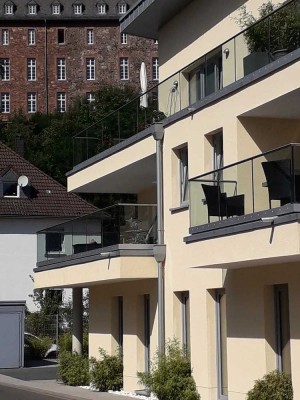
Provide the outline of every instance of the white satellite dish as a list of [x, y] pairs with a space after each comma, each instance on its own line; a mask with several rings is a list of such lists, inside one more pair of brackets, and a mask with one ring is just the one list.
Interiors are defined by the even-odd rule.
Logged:
[[27, 176], [23, 175], [19, 177], [18, 180], [18, 185], [21, 187], [25, 187], [29, 184], [29, 180]]

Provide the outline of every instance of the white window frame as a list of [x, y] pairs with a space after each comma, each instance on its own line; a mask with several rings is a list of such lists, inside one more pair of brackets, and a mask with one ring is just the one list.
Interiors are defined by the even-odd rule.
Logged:
[[9, 58], [3, 58], [2, 60], [1, 58], [2, 74], [2, 81], [10, 81], [10, 62]]
[[[20, 187], [17, 182], [2, 182], [3, 188], [3, 197], [6, 198], [19, 198], [20, 196]], [[14, 195], [5, 195], [4, 192], [4, 185], [6, 184], [12, 184], [16, 185], [16, 194]]]
[[121, 44], [123, 45], [127, 45], [128, 43], [128, 37], [126, 33], [121, 33]]
[[2, 45], [7, 46], [9, 45], [10, 36], [9, 33], [9, 29], [2, 29]]
[[31, 58], [27, 59], [27, 80], [30, 81], [36, 81], [37, 79], [37, 63], [35, 58]]
[[75, 16], [76, 15], [82, 15], [82, 4], [75, 4], [73, 6]]
[[31, 93], [27, 93], [27, 112], [30, 113], [36, 113], [37, 111], [37, 93], [35, 92], [29, 92]]
[[10, 113], [10, 93], [2, 93], [0, 94], [1, 106], [1, 112], [4, 113]]
[[189, 177], [188, 170], [188, 148], [187, 146], [178, 150], [179, 160], [179, 169], [180, 197], [180, 205], [187, 205], [189, 201], [188, 182]]
[[11, 4], [5, 4], [4, 13], [6, 15], [12, 15], [14, 14], [13, 5]]
[[123, 80], [129, 80], [129, 61], [128, 57], [121, 57], [120, 60], [120, 79]]
[[66, 93], [64, 92], [58, 92], [57, 95], [57, 111], [63, 113], [67, 111], [66, 98]]
[[126, 3], [122, 3], [118, 5], [118, 13], [121, 14], [126, 14], [127, 10], [127, 5]]
[[107, 5], [105, 4], [98, 4], [97, 7], [98, 14], [103, 15], [105, 15], [107, 12]]
[[94, 29], [92, 28], [88, 28], [86, 32], [87, 34], [87, 44], [89, 45], [93, 45], [94, 43]]
[[90, 104], [94, 103], [96, 99], [95, 94], [94, 92], [87, 92], [86, 95], [86, 99], [89, 104]]
[[86, 58], [86, 80], [95, 80], [95, 58]]
[[52, 15], [60, 15], [61, 11], [61, 5], [59, 4], [53, 4], [52, 7]]
[[28, 4], [28, 15], [36, 15], [37, 13], [37, 5], [35, 4]]
[[57, 80], [66, 80], [66, 59], [64, 58], [58, 58], [57, 61]]
[[159, 61], [158, 57], [153, 57], [152, 60], [152, 80], [154, 81], [158, 81], [159, 79]]
[[36, 45], [36, 30], [31, 28], [29, 29], [28, 30], [28, 44], [29, 46], [33, 46]]

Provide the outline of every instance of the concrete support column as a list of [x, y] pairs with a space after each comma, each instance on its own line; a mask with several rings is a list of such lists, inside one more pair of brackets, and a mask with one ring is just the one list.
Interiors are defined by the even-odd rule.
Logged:
[[81, 355], [82, 354], [83, 332], [83, 309], [82, 292], [82, 288], [73, 288], [73, 320], [72, 343], [72, 351], [77, 353]]

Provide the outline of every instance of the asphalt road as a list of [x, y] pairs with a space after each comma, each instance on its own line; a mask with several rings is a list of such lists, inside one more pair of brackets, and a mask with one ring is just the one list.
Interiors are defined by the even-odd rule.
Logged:
[[[24, 390], [25, 389], [18, 388], [2, 385], [0, 385], [0, 400], [56, 400], [64, 400], [68, 399], [68, 397], [64, 395], [63, 396], [59, 394], [46, 394], [28, 389]], [[74, 397], [70, 397], [70, 399], [74, 399]]]

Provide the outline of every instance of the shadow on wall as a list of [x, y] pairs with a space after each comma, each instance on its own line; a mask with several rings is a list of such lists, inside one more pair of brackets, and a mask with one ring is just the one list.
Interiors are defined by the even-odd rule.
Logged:
[[[222, 0], [216, 0], [212, 2], [208, 2], [205, 0], [195, 0], [189, 5], [178, 15], [165, 25], [161, 32], [164, 37], [164, 41], [159, 43], [160, 49], [160, 66], [187, 47], [221, 21], [227, 17], [238, 8], [244, 4], [245, 0]], [[184, 28], [184, 35], [182, 29], [178, 29], [178, 27]]]

